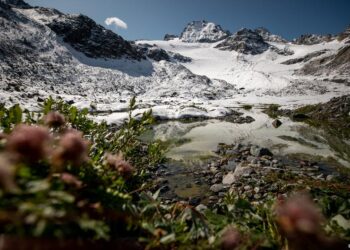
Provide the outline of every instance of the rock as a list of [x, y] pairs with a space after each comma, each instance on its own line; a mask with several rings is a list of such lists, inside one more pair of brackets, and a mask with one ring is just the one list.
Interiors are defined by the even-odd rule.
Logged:
[[200, 204], [201, 200], [201, 198], [197, 197], [192, 197], [194, 198], [190, 198], [189, 201], [189, 205], [194, 206], [196, 206]]
[[238, 164], [236, 161], [232, 160], [233, 161], [228, 161], [226, 166], [225, 164], [222, 168], [225, 170], [230, 171], [234, 171]]
[[193, 43], [198, 42], [213, 43], [222, 40], [228, 36], [229, 32], [223, 30], [220, 25], [217, 25], [213, 23], [205, 21], [194, 21], [190, 23], [189, 23], [184, 30], [180, 36], [180, 39], [184, 42]]
[[282, 124], [283, 123], [279, 120], [277, 119], [273, 121], [272, 125], [276, 128], [280, 127]]
[[259, 194], [254, 194], [253, 198], [254, 196], [254, 199], [260, 199], [261, 197], [261, 195]]
[[208, 209], [208, 207], [202, 204], [198, 204], [200, 205], [197, 205], [195, 209], [199, 212], [203, 213], [204, 212]]
[[258, 32], [248, 29], [241, 29], [233, 35], [232, 35], [228, 37], [216, 46], [216, 48], [218, 48], [222, 50], [235, 51], [239, 52], [239, 53], [255, 55], [260, 54], [264, 52], [269, 49], [270, 45], [264, 41], [264, 39], [260, 36]]
[[172, 40], [176, 38], [178, 38], [178, 36], [170, 34], [166, 34], [164, 37], [164, 40], [167, 41]]
[[160, 193], [164, 193], [170, 190], [169, 186], [166, 185], [160, 188]]
[[240, 163], [236, 168], [233, 174], [234, 178], [234, 183], [243, 177], [248, 177], [254, 172], [254, 168], [250, 166], [246, 166], [248, 165], [245, 163]]
[[265, 156], [270, 156], [272, 157], [273, 155], [269, 149], [260, 147], [258, 146], [252, 146], [250, 150], [251, 155], [258, 157]]
[[210, 196], [209, 199], [211, 201], [216, 201], [218, 198], [215, 196]]
[[246, 191], [249, 191], [253, 188], [251, 186], [247, 185], [242, 188]]
[[235, 182], [236, 178], [235, 180], [235, 176], [234, 172], [231, 172], [229, 173], [223, 177], [222, 183], [225, 185], [231, 185]]
[[[55, 18], [47, 24], [56, 34], [62, 36], [64, 42], [69, 43], [73, 48], [91, 58], [95, 58], [118, 59], [122, 57], [126, 57], [132, 59], [139, 60], [143, 57], [131, 43], [125, 40], [120, 36], [110, 30], [106, 29], [88, 17], [83, 15], [66, 15], [62, 14]], [[97, 46], [101, 44], [102, 46]]]
[[329, 181], [333, 181], [335, 178], [335, 176], [333, 175], [327, 175], [326, 180]]
[[215, 184], [211, 186], [210, 189], [211, 191], [215, 193], [219, 193], [220, 191], [224, 190], [224, 185], [222, 184]]

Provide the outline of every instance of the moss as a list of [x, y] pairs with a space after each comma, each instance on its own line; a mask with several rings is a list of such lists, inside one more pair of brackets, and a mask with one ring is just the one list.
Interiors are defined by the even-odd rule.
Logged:
[[278, 113], [280, 106], [281, 105], [275, 104], [271, 104], [267, 106], [263, 111], [265, 113], [270, 117], [274, 119], [278, 118], [279, 114], [279, 111]]
[[244, 105], [243, 105], [240, 107], [246, 110], [251, 110], [253, 107], [253, 105], [246, 104]]
[[295, 110], [295, 113], [308, 114], [315, 111], [319, 108], [319, 104], [315, 104], [317, 105], [307, 105], [299, 108]]

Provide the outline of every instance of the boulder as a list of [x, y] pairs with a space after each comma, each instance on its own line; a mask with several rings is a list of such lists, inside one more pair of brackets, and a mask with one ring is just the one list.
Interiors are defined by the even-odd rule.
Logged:
[[272, 125], [276, 128], [280, 127], [282, 124], [282, 122], [278, 119], [277, 119], [273, 121]]
[[269, 149], [257, 146], [252, 146], [250, 150], [251, 155], [258, 157], [265, 156], [273, 156], [273, 155]]
[[215, 184], [211, 186], [210, 189], [211, 191], [215, 193], [218, 193], [226, 188], [224, 186], [223, 184]]
[[222, 183], [225, 185], [232, 185], [235, 181], [236, 180], [234, 172], [231, 172], [227, 174], [223, 177]]

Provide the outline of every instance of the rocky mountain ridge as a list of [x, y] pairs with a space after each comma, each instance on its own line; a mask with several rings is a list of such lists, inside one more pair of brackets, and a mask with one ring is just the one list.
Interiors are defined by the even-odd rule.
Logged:
[[217, 25], [211, 22], [203, 21], [193, 21], [187, 25], [182, 33], [181, 32], [180, 38], [183, 42], [187, 42], [191, 43], [198, 42], [204, 42], [213, 43], [222, 40], [231, 34], [227, 31], [224, 31], [221, 27], [220, 25]]

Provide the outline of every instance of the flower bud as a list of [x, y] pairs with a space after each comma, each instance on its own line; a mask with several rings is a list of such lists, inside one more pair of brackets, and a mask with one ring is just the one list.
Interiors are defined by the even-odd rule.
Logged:
[[7, 138], [6, 148], [9, 153], [14, 155], [18, 160], [23, 161], [32, 162], [36, 162], [45, 158], [48, 156], [49, 150], [50, 135], [48, 130], [43, 127], [25, 125], [17, 125], [12, 132]]
[[50, 112], [44, 117], [44, 121], [45, 125], [46, 125], [53, 128], [58, 128], [64, 125], [65, 123], [65, 117], [61, 114], [58, 112]]

